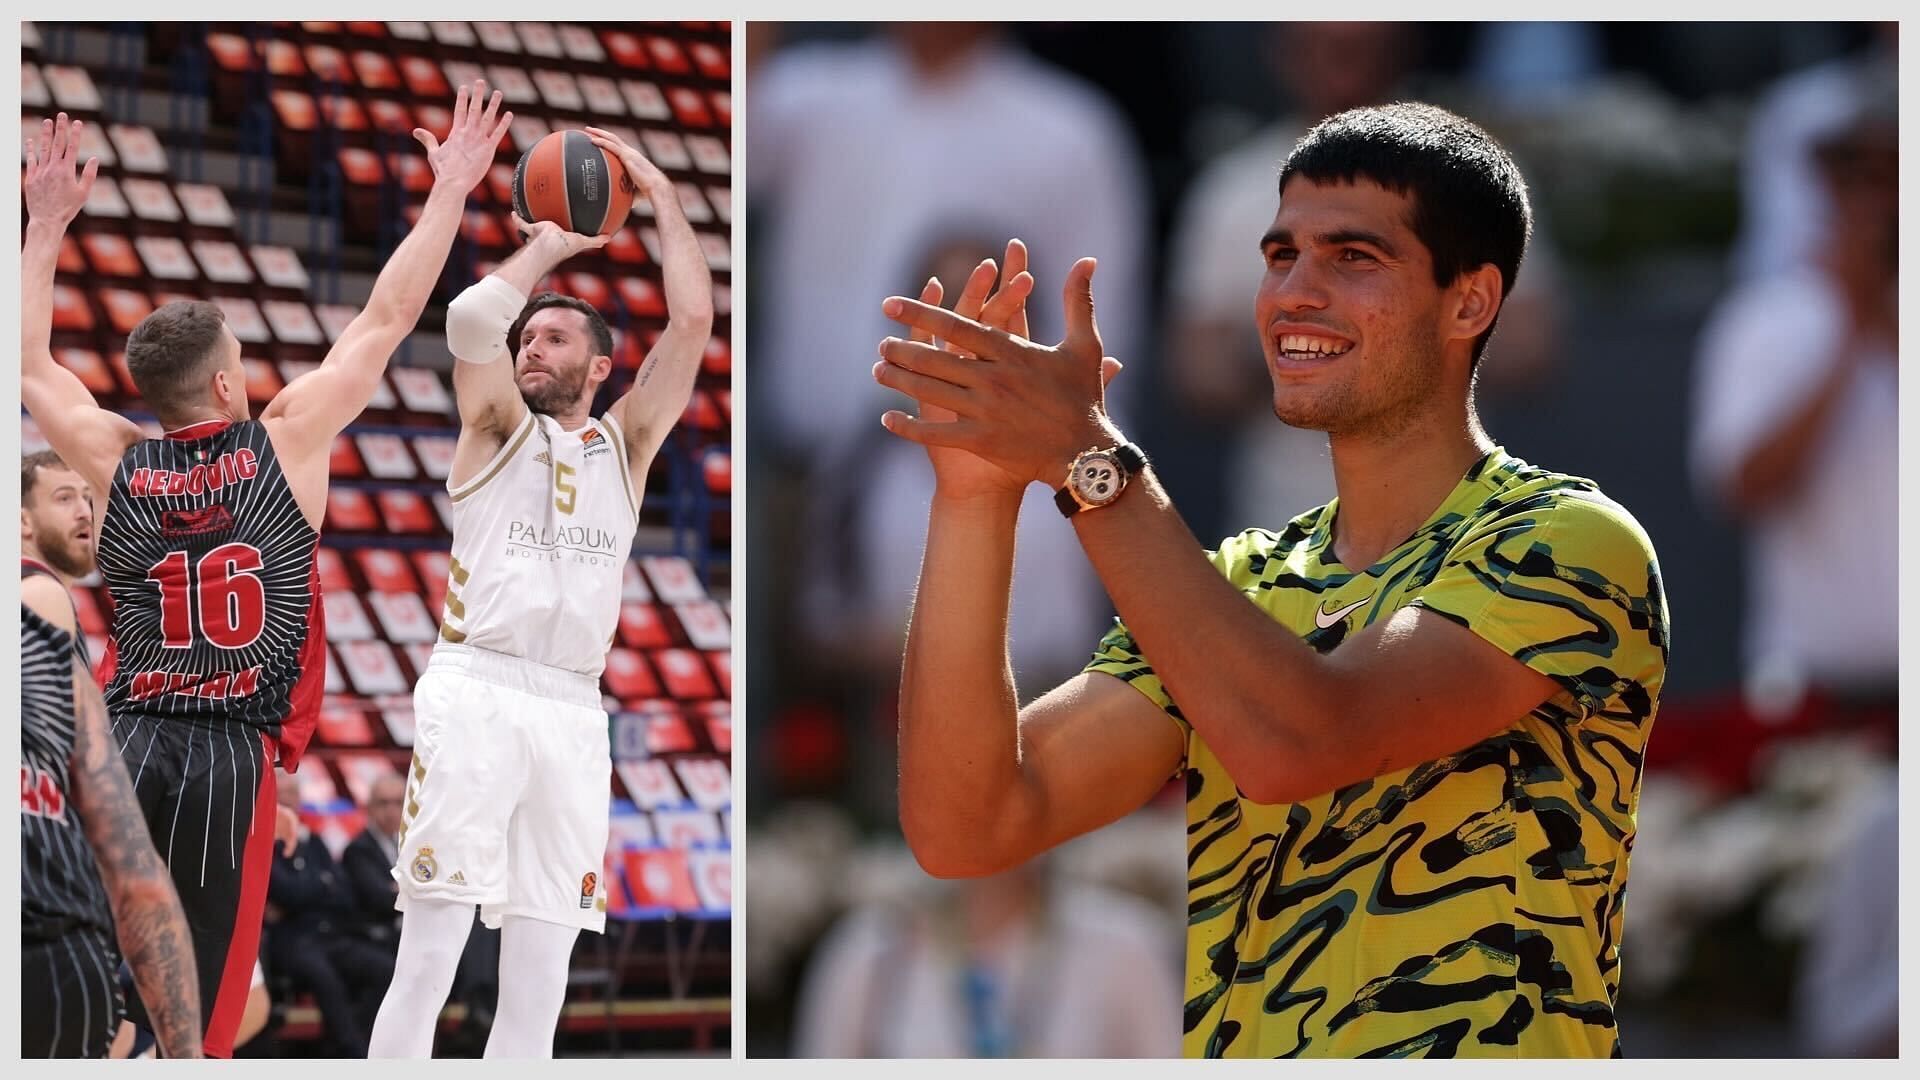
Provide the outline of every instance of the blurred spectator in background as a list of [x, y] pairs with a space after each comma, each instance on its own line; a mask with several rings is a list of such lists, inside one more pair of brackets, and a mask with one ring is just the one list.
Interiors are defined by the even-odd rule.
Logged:
[[[898, 678], [901, 646], [918, 573], [934, 476], [924, 451], [891, 436], [877, 424], [859, 426], [843, 467], [822, 473], [810, 488], [808, 536], [837, 538], [835, 543], [812, 545], [800, 588], [801, 617], [818, 662], [832, 665], [838, 673], [891, 692]], [[1021, 556], [1016, 565], [1010, 629], [1013, 662], [1021, 678], [1063, 680], [1084, 666], [1088, 641], [1097, 636], [1111, 611], [1070, 530], [1060, 529], [1050, 490], [1034, 485], [1023, 503], [1018, 529]], [[1004, 254], [995, 241], [958, 232], [938, 239], [903, 278], [910, 293], [932, 276], [955, 298], [980, 262]]]
[[1893, 96], [1897, 74], [1897, 22], [1878, 25], [1875, 39], [1864, 51], [1827, 61], [1782, 78], [1757, 101], [1751, 113], [1742, 170], [1742, 217], [1732, 261], [1737, 278], [1765, 278], [1818, 257], [1832, 231], [1834, 206], [1830, 186], [1820, 175], [1812, 148], [1815, 142], [1859, 111], [1866, 101]]
[[1830, 883], [1805, 948], [1797, 990], [1797, 1029], [1805, 1051], [1820, 1057], [1898, 1057], [1899, 1013], [1898, 782], [1890, 775], [1860, 800], [1866, 808], [1852, 844], [1832, 855]]
[[[1175, 218], [1170, 247], [1166, 378], [1179, 406], [1201, 422], [1233, 425], [1233, 445], [1224, 461], [1225, 522], [1276, 525], [1334, 496], [1326, 434], [1272, 422], [1268, 376], [1253, 310], [1253, 287], [1260, 264], [1259, 238], [1276, 213], [1278, 168], [1298, 139], [1322, 119], [1341, 111], [1404, 98], [1420, 57], [1417, 30], [1411, 24], [1310, 22], [1267, 26], [1262, 54], [1281, 98], [1290, 104], [1288, 113], [1209, 165], [1188, 189]], [[1539, 380], [1554, 344], [1556, 262], [1537, 223], [1533, 242], [1477, 377], [1482, 391], [1523, 387]]]
[[[395, 908], [398, 886], [390, 871], [397, 863], [398, 837], [404, 821], [405, 778], [397, 774], [386, 774], [375, 780], [369, 792], [366, 827], [343, 850], [341, 865], [351, 886], [361, 926], [367, 938], [387, 951], [390, 965], [398, 945], [400, 914]], [[477, 918], [456, 972], [449, 1000], [466, 1006], [466, 1015], [459, 1030], [451, 1036], [449, 1052], [480, 1051], [491, 1026], [497, 995], [499, 930], [485, 928]]]
[[[977, 235], [1024, 238], [1041, 259], [1032, 267], [1040, 291], [1058, 290], [1072, 261], [1090, 255], [1101, 259], [1103, 337], [1113, 355], [1137, 357], [1146, 314], [1144, 245], [1148, 211], [1139, 159], [1118, 111], [1095, 89], [1039, 62], [989, 24], [907, 23], [855, 43], [806, 43], [778, 51], [753, 68], [747, 199], [767, 223], [755, 233], [757, 304], [762, 305], [754, 378], [766, 395], [765, 452], [802, 455], [817, 464], [874, 426], [885, 393], [870, 378], [875, 341], [890, 331], [873, 298], [919, 289], [914, 275], [931, 245], [960, 222]], [[1064, 332], [1050, 304], [1035, 304], [1034, 337], [1052, 343]]]
[[1693, 465], [1699, 484], [1749, 525], [1747, 606], [1743, 648], [1748, 703], [1762, 713], [1790, 713], [1811, 687], [1851, 704], [1888, 711], [1898, 699], [1897, 280], [1898, 153], [1895, 103], [1889, 96], [1837, 117], [1807, 142], [1807, 152], [1830, 207], [1816, 249], [1735, 287], [1714, 312], [1701, 341], [1696, 387]]
[[[295, 990], [313, 994], [333, 1057], [366, 1058], [371, 1019], [392, 976], [394, 960], [391, 949], [372, 942], [365, 934], [351, 885], [321, 838], [302, 823], [299, 842], [290, 856], [276, 851], [268, 891], [268, 963], [276, 973], [288, 977]], [[298, 810], [298, 784], [286, 783], [278, 787], [281, 806]]]
[[877, 904], [852, 911], [829, 933], [816, 955], [801, 994], [794, 1052], [801, 1057], [1023, 1057], [1118, 1058], [1178, 1056], [1180, 1048], [1180, 976], [1166, 947], [1165, 921], [1142, 902], [1109, 890], [1054, 881], [1044, 858], [994, 877], [938, 883], [938, 901], [911, 905]]

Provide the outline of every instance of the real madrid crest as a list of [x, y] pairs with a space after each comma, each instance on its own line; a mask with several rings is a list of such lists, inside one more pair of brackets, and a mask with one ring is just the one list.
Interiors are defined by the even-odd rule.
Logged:
[[417, 882], [424, 883], [432, 881], [437, 873], [437, 863], [433, 856], [433, 849], [429, 847], [422, 847], [411, 864], [411, 875]]

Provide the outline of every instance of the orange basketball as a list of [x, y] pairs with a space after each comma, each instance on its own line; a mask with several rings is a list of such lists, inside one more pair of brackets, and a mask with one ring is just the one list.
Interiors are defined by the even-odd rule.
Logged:
[[567, 231], [588, 235], [613, 233], [627, 221], [636, 188], [617, 159], [601, 151], [583, 130], [563, 130], [545, 136], [520, 159], [513, 178], [514, 210], [526, 221], [552, 221]]

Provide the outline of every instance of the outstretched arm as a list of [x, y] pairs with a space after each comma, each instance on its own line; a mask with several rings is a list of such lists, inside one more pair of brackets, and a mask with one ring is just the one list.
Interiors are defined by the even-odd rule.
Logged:
[[629, 390], [608, 411], [626, 438], [632, 474], [641, 485], [655, 453], [687, 406], [713, 325], [712, 280], [705, 255], [679, 201], [678, 192], [669, 178], [639, 152], [605, 130], [590, 127], [585, 130], [596, 145], [619, 158], [628, 175], [654, 208], [662, 255], [665, 297], [669, 314], [668, 327], [643, 363]]
[[426, 148], [435, 179], [418, 222], [389, 258], [376, 281], [365, 308], [346, 328], [319, 368], [294, 381], [277, 396], [261, 417], [274, 433], [277, 452], [300, 460], [326, 456], [335, 437], [366, 408], [394, 351], [415, 326], [440, 275], [463, 215], [467, 195], [484, 177], [511, 122], [512, 112], [500, 113], [501, 93], [496, 91], [482, 104], [486, 84], [479, 81], [458, 91], [452, 129], [444, 144], [422, 128], [412, 134]]
[[138, 427], [122, 416], [100, 408], [77, 375], [55, 362], [51, 349], [53, 297], [59, 251], [68, 227], [84, 206], [97, 173], [98, 160], [90, 158], [79, 173], [75, 172], [82, 122], [69, 120], [64, 111], [54, 120], [43, 121], [37, 138], [29, 140], [23, 190], [29, 215], [21, 256], [21, 400], [61, 458], [104, 497], [118, 462], [127, 447], [142, 437]]
[[76, 737], [70, 763], [74, 802], [107, 891], [120, 946], [131, 967], [142, 1000], [147, 1003], [161, 1048], [168, 1058], [197, 1058], [202, 1056], [198, 978], [191, 937], [169, 873], [158, 857], [123, 764], [107, 726], [103, 700], [84, 666], [74, 663]]

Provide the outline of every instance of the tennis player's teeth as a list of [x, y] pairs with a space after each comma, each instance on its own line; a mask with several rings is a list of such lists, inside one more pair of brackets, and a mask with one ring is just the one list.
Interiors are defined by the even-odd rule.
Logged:
[[1352, 348], [1351, 344], [1332, 339], [1300, 335], [1284, 335], [1280, 340], [1281, 351], [1294, 358], [1303, 358], [1321, 356], [1335, 356], [1343, 354]]

